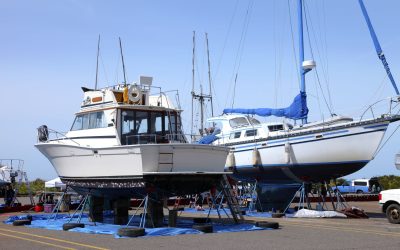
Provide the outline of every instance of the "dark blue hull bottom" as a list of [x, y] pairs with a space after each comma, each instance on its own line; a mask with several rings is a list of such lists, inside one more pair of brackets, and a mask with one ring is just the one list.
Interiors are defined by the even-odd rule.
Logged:
[[277, 183], [282, 184], [286, 184], [306, 182], [315, 182], [315, 183], [327, 181], [353, 173], [364, 167], [369, 161], [358, 161], [356, 162], [330, 163], [309, 164], [299, 165], [275, 166], [251, 167], [239, 168], [235, 171], [234, 178], [243, 181], [255, 182], [254, 181], [271, 184]]
[[257, 192], [259, 201], [257, 205], [258, 209], [264, 211], [282, 211], [287, 207], [299, 188], [302, 182], [310, 183], [311, 182], [315, 183], [327, 181], [328, 182], [332, 179], [337, 178], [356, 172], [365, 166], [369, 161], [359, 161], [359, 162], [324, 164], [295, 165], [282, 167], [283, 166], [270, 167], [254, 167], [238, 168], [233, 176], [238, 180], [250, 182], [253, 182], [257, 180]]

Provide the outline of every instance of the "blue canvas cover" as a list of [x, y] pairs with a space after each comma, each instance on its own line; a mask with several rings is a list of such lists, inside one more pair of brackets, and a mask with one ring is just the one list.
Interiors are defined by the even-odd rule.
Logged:
[[306, 92], [300, 92], [294, 99], [292, 103], [289, 107], [285, 108], [276, 109], [268, 108], [244, 109], [239, 108], [231, 109], [224, 109], [223, 112], [225, 114], [232, 113], [236, 113], [252, 115], [267, 116], [271, 116], [284, 117], [296, 120], [301, 119], [307, 118], [308, 110], [306, 100]]

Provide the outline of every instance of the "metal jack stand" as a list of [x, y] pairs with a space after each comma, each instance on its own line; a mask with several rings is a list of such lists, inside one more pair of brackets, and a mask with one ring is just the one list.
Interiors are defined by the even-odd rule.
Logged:
[[257, 188], [257, 181], [255, 181], [253, 185], [252, 183], [250, 186], [250, 190], [249, 194], [251, 198], [248, 208], [248, 212], [250, 212], [250, 213], [256, 209], [257, 201], [259, 204], [261, 208], [260, 200], [258, 199]]
[[[145, 228], [146, 222], [146, 218], [148, 205], [149, 195], [146, 195], [140, 204], [137, 208], [135, 212], [132, 216], [128, 222], [126, 226], [127, 227], [129, 226], [132, 220], [142, 206], [143, 204], [143, 212], [140, 218], [139, 227], [141, 228]], [[150, 219], [153, 226], [154, 228], [154, 223], [152, 218], [150, 214]]]
[[[77, 223], [80, 223], [81, 218], [84, 211], [88, 202], [89, 196], [89, 194], [86, 194], [84, 198], [70, 218], [67, 223], [69, 223], [73, 220], [76, 213], [79, 212]], [[94, 224], [95, 225], [96, 225], [95, 221]]]
[[[223, 191], [220, 191], [216, 197], [211, 197], [212, 204], [211, 205], [209, 208], [208, 214], [207, 215], [207, 219], [209, 218], [211, 211], [212, 208], [215, 207], [218, 215], [219, 219], [223, 225], [223, 223], [221, 215], [220, 210], [221, 208], [229, 219], [230, 217], [229, 215], [223, 206], [222, 204], [225, 197], [223, 193]], [[220, 199], [220, 201], [218, 204], [218, 199]]]
[[311, 205], [308, 198], [308, 194], [306, 188], [306, 183], [302, 183], [302, 184], [299, 189], [298, 189], [290, 202], [283, 212], [284, 213], [285, 213], [293, 202], [295, 198], [299, 193], [299, 200], [298, 207], [299, 211], [301, 209], [307, 208], [310, 209], [311, 207]]
[[[344, 209], [348, 207], [348, 205], [345, 199], [337, 187], [336, 182], [335, 183], [336, 188], [334, 192], [330, 186], [328, 186], [329, 190], [328, 190], [330, 198], [331, 198], [333, 208], [336, 212], [339, 209]], [[334, 194], [334, 198], [332, 197], [332, 193]]]
[[[54, 215], [54, 220], [56, 220], [58, 214], [62, 203], [64, 202], [65, 195], [67, 194], [69, 188], [68, 185], [58, 201], [57, 202], [55, 206], [52, 211], [52, 212], [49, 217], [48, 220], [51, 220]], [[69, 212], [68, 213], [69, 215]]]

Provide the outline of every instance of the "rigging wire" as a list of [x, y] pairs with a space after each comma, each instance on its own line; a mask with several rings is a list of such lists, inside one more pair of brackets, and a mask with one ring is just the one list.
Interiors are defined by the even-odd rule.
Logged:
[[[230, 19], [226, 35], [224, 41], [221, 54], [218, 61], [213, 78], [214, 79], [216, 79], [219, 72], [220, 66], [223, 58], [227, 43], [232, 27], [232, 25], [236, 15], [238, 4], [240, 0], [237, 0], [234, 7], [234, 10]], [[218, 109], [220, 105], [216, 94], [214, 98], [214, 99], [217, 104], [218, 107]], [[212, 87], [213, 93], [216, 93], [214, 84], [212, 84]]]
[[[310, 50], [311, 56], [314, 61], [314, 55], [313, 50], [311, 45], [311, 41], [309, 29], [307, 12], [305, 8], [304, 14], [305, 18], [305, 22], [307, 34]], [[331, 115], [333, 115], [331, 108], [328, 103], [323, 90], [319, 76], [317, 68], [315, 68], [316, 78], [317, 76], [317, 82], [320, 88], [321, 92], [322, 95], [325, 103]]]
[[109, 82], [106, 70], [104, 63], [104, 61], [102, 57], [102, 54], [99, 54], [100, 61], [102, 65], [103, 71], [106, 81], [106, 82], [108, 86]]
[[[311, 13], [308, 8], [308, 6], [306, 2], [305, 5], [305, 10], [306, 8], [305, 15], [305, 19], [307, 32], [309, 43], [311, 54], [314, 61], [314, 54], [313, 50], [311, 46], [311, 40], [310, 36], [309, 27], [310, 27], [312, 32], [311, 32], [314, 36], [316, 52], [319, 57], [320, 61], [323, 62], [317, 41], [317, 39], [315, 35], [316, 33], [313, 26], [311, 17], [308, 17], [307, 18], [307, 13]], [[331, 115], [333, 114], [333, 112], [332, 101], [328, 102], [324, 93], [319, 76], [318, 70], [316, 67], [315, 70], [317, 77], [318, 83], [321, 89], [321, 92], [324, 99], [326, 105]], [[324, 65], [322, 62], [321, 66], [323, 75], [324, 75], [325, 77], [326, 73], [324, 70]], [[328, 97], [330, 97], [327, 99], [331, 100], [329, 86], [327, 86]], [[310, 14], [308, 14], [308, 16], [310, 16]], [[307, 24], [310, 23], [310, 25]]]
[[322, 2], [322, 9], [323, 25], [323, 29], [322, 29], [324, 32], [320, 32], [320, 34], [323, 34], [323, 40], [322, 44], [324, 45], [323, 48], [325, 49], [323, 55], [325, 55], [325, 67], [323, 67], [323, 71], [324, 69], [325, 71], [324, 75], [327, 87], [328, 97], [330, 106], [334, 111], [333, 105], [331, 92], [330, 87], [329, 67], [328, 52], [327, 33], [328, 32], [325, 32], [327, 30], [326, 17], [326, 10], [325, 1], [320, 1], [321, 4]]
[[[292, 17], [290, 5], [290, 0], [287, 1], [288, 5], [289, 17], [290, 27], [292, 42], [292, 46], [294, 58], [294, 65], [297, 65], [298, 61], [297, 59], [297, 55], [296, 48], [294, 40], [294, 35], [293, 28]], [[300, 90], [300, 74], [298, 73], [296, 73], [298, 79], [298, 86]], [[297, 66], [296, 68], [296, 72], [297, 72]]]
[[376, 152], [373, 156], [374, 159], [375, 157], [383, 148], [386, 144], [391, 138], [399, 128], [400, 127], [400, 123], [396, 128], [391, 134], [385, 141], [382, 145]]
[[[240, 39], [237, 54], [236, 52], [234, 67], [232, 76], [230, 82], [231, 82], [230, 87], [228, 91], [229, 93], [234, 77], [238, 74], [239, 68], [240, 70], [241, 60], [243, 55], [245, 40], [247, 33], [251, 15], [252, 9], [254, 2], [254, 0], [250, 0], [248, 4], [244, 21], [243, 25]], [[227, 105], [228, 99], [228, 97], [225, 102], [225, 106]], [[232, 100], [234, 100], [236, 96], [232, 96]], [[236, 83], [234, 87], [236, 88]], [[236, 90], [232, 91], [235, 92], [235, 91]], [[232, 104], [233, 106], [233, 101]]]

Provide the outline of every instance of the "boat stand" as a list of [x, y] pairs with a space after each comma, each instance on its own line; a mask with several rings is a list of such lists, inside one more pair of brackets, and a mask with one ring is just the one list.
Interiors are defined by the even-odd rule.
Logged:
[[290, 206], [293, 202], [296, 197], [299, 197], [298, 210], [308, 208], [306, 209], [311, 209], [311, 205], [309, 200], [308, 197], [308, 191], [310, 190], [307, 190], [306, 185], [308, 185], [308, 183], [305, 183], [303, 182], [299, 189], [298, 189], [289, 203], [283, 212], [284, 214], [288, 210]]
[[[222, 204], [225, 197], [224, 196], [223, 191], [220, 191], [215, 197], [211, 196], [211, 205], [209, 205], [209, 208], [208, 213], [206, 218], [209, 219], [209, 218], [212, 208], [215, 208], [217, 212], [218, 216], [219, 219], [222, 224], [224, 224], [222, 218], [220, 210], [222, 210], [229, 219], [230, 217], [229, 215]], [[218, 201], [219, 199], [219, 203]]]
[[[60, 198], [57, 202], [54, 208], [53, 208], [51, 213], [48, 219], [48, 221], [52, 219], [52, 217], [55, 221], [56, 219], [58, 214], [62, 203], [64, 200], [64, 198], [67, 192], [69, 187], [67, 186], [65, 190], [62, 194]], [[69, 215], [69, 212], [68, 213]]]
[[[139, 209], [143, 207], [143, 212], [140, 217], [139, 228], [145, 228], [146, 223], [146, 219], [148, 207], [149, 195], [147, 194], [144, 198], [140, 204], [136, 209], [134, 213], [126, 225], [126, 227], [128, 227], [135, 216], [138, 213]], [[150, 219], [153, 227], [154, 227], [154, 223], [151, 214], [149, 214]]]
[[247, 194], [249, 195], [250, 199], [250, 203], [248, 205], [248, 212], [250, 212], [250, 213], [256, 210], [257, 201], [259, 204], [261, 208], [261, 204], [259, 198], [258, 200], [257, 187], [257, 181], [253, 182], [255, 183], [250, 183], [249, 192]]
[[332, 204], [333, 208], [336, 211], [345, 209], [350, 206], [347, 203], [344, 197], [341, 193], [337, 187], [336, 182], [335, 180], [335, 185], [336, 187], [335, 192], [328, 184], [328, 192], [331, 199]]
[[[84, 198], [81, 202], [78, 207], [75, 211], [70, 218], [67, 223], [71, 223], [71, 222], [74, 218], [77, 213], [78, 215], [77, 223], [80, 223], [82, 216], [82, 215], [88, 204], [89, 197], [89, 193], [87, 194], [86, 194]], [[96, 225], [96, 222], [94, 222], [94, 225]]]

